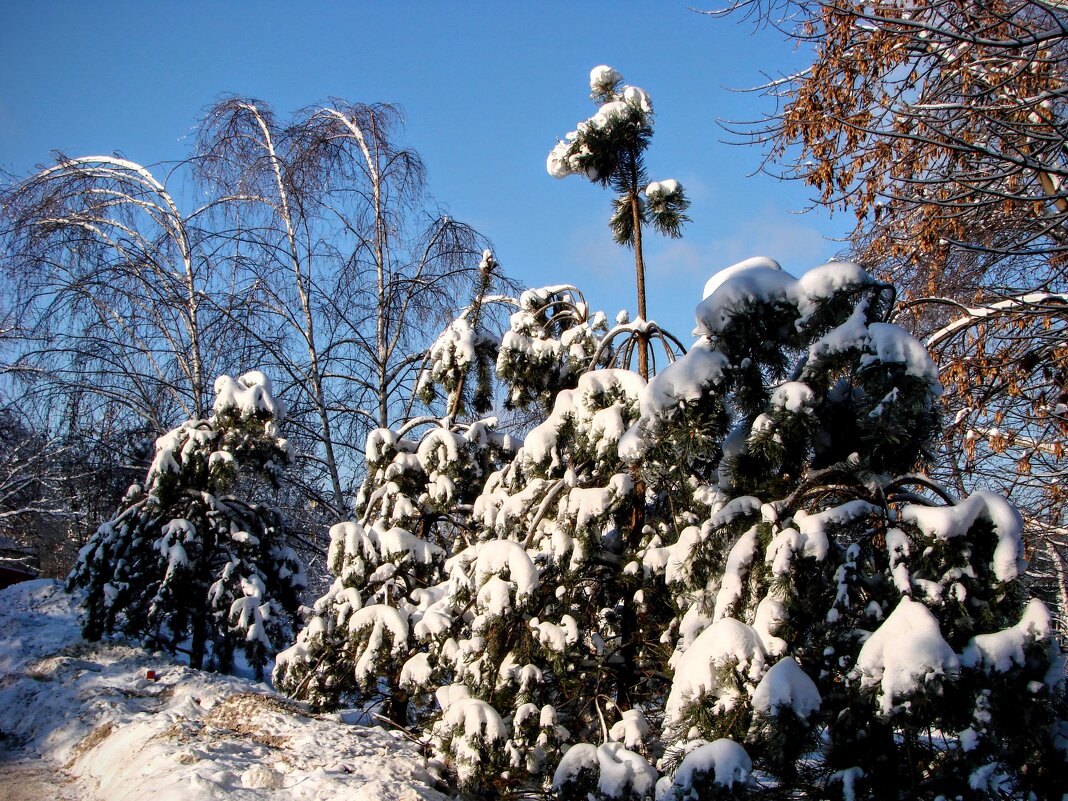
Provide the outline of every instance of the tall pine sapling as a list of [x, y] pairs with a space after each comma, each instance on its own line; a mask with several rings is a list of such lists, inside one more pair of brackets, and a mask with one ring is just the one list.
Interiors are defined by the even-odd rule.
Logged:
[[[681, 184], [673, 179], [650, 182], [645, 165], [645, 152], [651, 141], [653, 130], [653, 107], [648, 95], [642, 88], [623, 84], [623, 77], [609, 66], [594, 67], [590, 74], [591, 99], [598, 104], [597, 113], [581, 123], [551, 150], [547, 160], [547, 171], [559, 179], [576, 173], [616, 192], [610, 225], [616, 242], [634, 250], [639, 327], [647, 322], [644, 256], [642, 242], [643, 225], [651, 225], [658, 233], [675, 238], [681, 236], [681, 226], [689, 220], [685, 213], [689, 205]], [[639, 374], [646, 379], [650, 378], [648, 346], [644, 339], [650, 332], [637, 331], [643, 341], [638, 348]]]
[[84, 635], [91, 640], [116, 631], [138, 637], [151, 646], [187, 653], [192, 667], [229, 670], [238, 649], [259, 675], [277, 650], [291, 641], [299, 597], [306, 583], [300, 560], [286, 542], [278, 515], [272, 509], [231, 496], [243, 476], [256, 476], [276, 485], [288, 457], [288, 445], [277, 432], [285, 409], [271, 394], [270, 380], [255, 370], [235, 380], [225, 375], [215, 381], [216, 400], [211, 418], [185, 422], [156, 441], [156, 454], [143, 485], [131, 486], [121, 511], [97, 531], [82, 550], [67, 586], [86, 590]]

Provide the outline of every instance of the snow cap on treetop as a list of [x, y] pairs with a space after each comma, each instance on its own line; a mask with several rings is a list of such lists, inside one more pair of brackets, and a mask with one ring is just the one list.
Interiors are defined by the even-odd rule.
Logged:
[[[727, 280], [750, 269], [763, 268], [778, 270], [782, 269], [779, 263], [772, 259], [764, 256], [756, 256], [744, 260], [721, 270], [712, 276], [706, 283], [703, 290], [702, 299], [707, 298]], [[647, 195], [651, 193], [654, 183], [646, 190]], [[659, 182], [662, 184], [667, 182]]]
[[590, 75], [590, 81], [591, 97], [595, 98], [611, 94], [622, 80], [621, 74], [610, 66], [603, 65], [592, 68]]
[[216, 399], [212, 410], [217, 414], [228, 408], [236, 408], [240, 413], [252, 415], [265, 410], [280, 423], [285, 415], [285, 406], [282, 401], [273, 397], [273, 388], [270, 380], [262, 371], [254, 370], [241, 375], [236, 381], [228, 375], [219, 375], [214, 384]]

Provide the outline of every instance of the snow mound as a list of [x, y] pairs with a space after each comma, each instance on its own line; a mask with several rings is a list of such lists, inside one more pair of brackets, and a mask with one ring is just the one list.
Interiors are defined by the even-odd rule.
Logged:
[[991, 522], [999, 542], [994, 550], [992, 566], [996, 577], [999, 581], [1011, 581], [1021, 574], [1026, 567], [1022, 537], [1023, 521], [1018, 511], [1006, 499], [987, 491], [977, 491], [953, 506], [943, 507], [925, 507], [917, 505], [906, 505], [902, 511], [902, 519], [915, 524], [927, 534], [942, 540], [965, 536], [977, 520], [984, 519]]
[[708, 298], [726, 281], [749, 269], [760, 268], [781, 271], [781, 266], [777, 261], [763, 256], [756, 256], [744, 260], [740, 262], [722, 269], [711, 277], [706, 283], [703, 290], [702, 298]]
[[[1026, 648], [1033, 643], [1043, 642], [1055, 652], [1057, 647], [1053, 632], [1053, 625], [1049, 611], [1040, 599], [1031, 599], [1017, 624], [1004, 630], [975, 636], [964, 649], [960, 660], [965, 667], [985, 670], [990, 673], [1006, 673], [1016, 666], [1023, 667], [1027, 664]], [[1054, 690], [1064, 679], [1062, 659], [1057, 655], [1052, 660], [1053, 664], [1044, 682]]]
[[713, 336], [722, 332], [736, 313], [750, 305], [757, 303], [787, 302], [795, 297], [797, 280], [771, 260], [763, 257], [756, 257], [724, 269], [715, 275], [705, 286], [705, 297], [695, 310], [697, 325], [693, 332], [694, 336]]
[[581, 742], [571, 747], [560, 762], [553, 776], [553, 788], [560, 788], [579, 779], [584, 774], [596, 774], [598, 778], [597, 788], [606, 798], [647, 797], [653, 792], [656, 781], [656, 771], [642, 756], [625, 748], [619, 743], [608, 743], [598, 746]]
[[942, 636], [936, 618], [924, 605], [904, 596], [896, 608], [864, 644], [858, 657], [856, 672], [863, 687], [879, 686], [878, 700], [882, 714], [889, 715], [910, 696], [932, 681], [958, 672], [960, 665], [958, 657]]
[[380, 729], [344, 725], [336, 717], [315, 717], [263, 685], [245, 679], [190, 670], [159, 653], [152, 654], [116, 640], [90, 644], [81, 639], [77, 603], [57, 582], [42, 580], [15, 585], [0, 592], [0, 729], [6, 742], [20, 747], [27, 758], [66, 768], [78, 778], [83, 798], [114, 801], [150, 797], [155, 801], [296, 799], [346, 801], [446, 799], [428, 786], [431, 779], [413, 745]]
[[784, 657], [771, 668], [757, 686], [752, 698], [753, 709], [769, 716], [780, 714], [782, 710], [789, 709], [800, 719], [805, 720], [820, 708], [822, 700], [816, 685], [792, 657]]
[[697, 791], [695, 787], [701, 777], [711, 778], [714, 784], [729, 788], [737, 784], [744, 788], [751, 784], [752, 761], [743, 747], [730, 739], [721, 738], [715, 741], [698, 746], [683, 759], [670, 785], [664, 782], [656, 797], [661, 801], [674, 801], [696, 797]]
[[[732, 618], [722, 618], [706, 628], [676, 660], [674, 681], [665, 706], [665, 728], [676, 728], [683, 722], [686, 709], [693, 703], [701, 703], [707, 698], [714, 698], [716, 712], [729, 710], [742, 700], [736, 684], [741, 683], [746, 686], [746, 694], [750, 694], [765, 671], [766, 657], [760, 635], [748, 625]], [[723, 680], [727, 672], [733, 672], [735, 680]]]

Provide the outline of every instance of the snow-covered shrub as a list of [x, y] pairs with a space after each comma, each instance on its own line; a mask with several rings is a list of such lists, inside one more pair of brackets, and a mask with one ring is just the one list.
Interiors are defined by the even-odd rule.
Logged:
[[449, 574], [446, 557], [465, 540], [464, 515], [455, 510], [470, 507], [484, 478], [516, 449], [511, 437], [494, 432], [494, 419], [468, 424], [430, 427], [418, 441], [384, 428], [371, 431], [365, 445], [369, 471], [357, 497], [358, 520], [333, 526], [328, 562], [336, 578], [326, 594], [314, 602], [313, 613], [293, 646], [278, 655], [274, 679], [279, 688], [310, 701], [315, 708], [336, 707], [341, 701], [386, 704], [389, 718], [406, 724], [410, 695], [418, 706], [432, 702], [431, 669], [424, 641], [436, 642], [452, 623], [448, 605], [443, 603]]
[[272, 655], [291, 640], [300, 593], [306, 584], [301, 562], [286, 542], [276, 511], [229, 495], [241, 474], [258, 475], [276, 483], [288, 458], [288, 446], [276, 430], [284, 415], [283, 405], [271, 395], [271, 382], [256, 370], [235, 380], [225, 375], [215, 381], [216, 399], [212, 418], [186, 422], [156, 440], [156, 453], [144, 484], [132, 486], [119, 513], [99, 529], [82, 550], [67, 583], [86, 589], [85, 635], [92, 640], [116, 631], [139, 637], [152, 646], [189, 652], [191, 665], [229, 670], [235, 650], [242, 650], [249, 664], [260, 673]]
[[[937, 373], [919, 342], [888, 321], [894, 291], [853, 264], [825, 264], [795, 279], [766, 258], [737, 265], [711, 281], [697, 311], [697, 342], [647, 383], [638, 373], [582, 362], [523, 392], [549, 399], [544, 420], [519, 441], [495, 433], [493, 420], [463, 425], [450, 416], [415, 440], [406, 429], [376, 432], [368, 442], [369, 479], [360, 497], [361, 519], [335, 529], [331, 558], [338, 580], [277, 670], [281, 686], [320, 705], [376, 696], [394, 721], [422, 730], [433, 757], [464, 793], [485, 798], [530, 791], [584, 799], [646, 797], [657, 780], [657, 798], [945, 798], [1050, 797], [1065, 764], [1056, 742], [1064, 712], [1063, 667], [1045, 608], [1023, 590], [1020, 518], [1004, 500], [984, 493], [959, 500], [918, 473], [937, 423]], [[522, 348], [507, 357], [548, 352], [563, 366], [563, 350]], [[508, 366], [514, 380], [532, 373]]]

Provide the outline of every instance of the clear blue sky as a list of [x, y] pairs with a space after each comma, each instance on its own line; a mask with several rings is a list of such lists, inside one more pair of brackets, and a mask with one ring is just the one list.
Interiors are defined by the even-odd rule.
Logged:
[[545, 171], [545, 157], [556, 140], [595, 110], [588, 98], [588, 70], [607, 63], [652, 95], [657, 131], [647, 158], [653, 179], [676, 178], [688, 189], [693, 220], [683, 241], [650, 240], [649, 313], [687, 340], [704, 281], [718, 269], [751, 255], [769, 255], [797, 274], [837, 253], [850, 220], [820, 211], [798, 216], [808, 197], [805, 187], [756, 175], [762, 153], [754, 148], [725, 144], [717, 119], [754, 119], [769, 108], [766, 98], [734, 91], [796, 67], [805, 60], [777, 35], [738, 18], [712, 19], [689, 10], [693, 0], [644, 2], [310, 2], [39, 2], [0, 0], [0, 28], [6, 32], [0, 54], [0, 168], [24, 176], [58, 149], [72, 156], [118, 151], [142, 164], [183, 157], [201, 111], [229, 92], [265, 100], [282, 116], [333, 95], [357, 102], [389, 102], [401, 105], [407, 114], [406, 142], [424, 155], [431, 191], [450, 213], [491, 237], [504, 268], [526, 284], [577, 283], [594, 306], [610, 314], [634, 306], [631, 254], [612, 244], [607, 226], [610, 198], [606, 192], [577, 177], [554, 181]]

